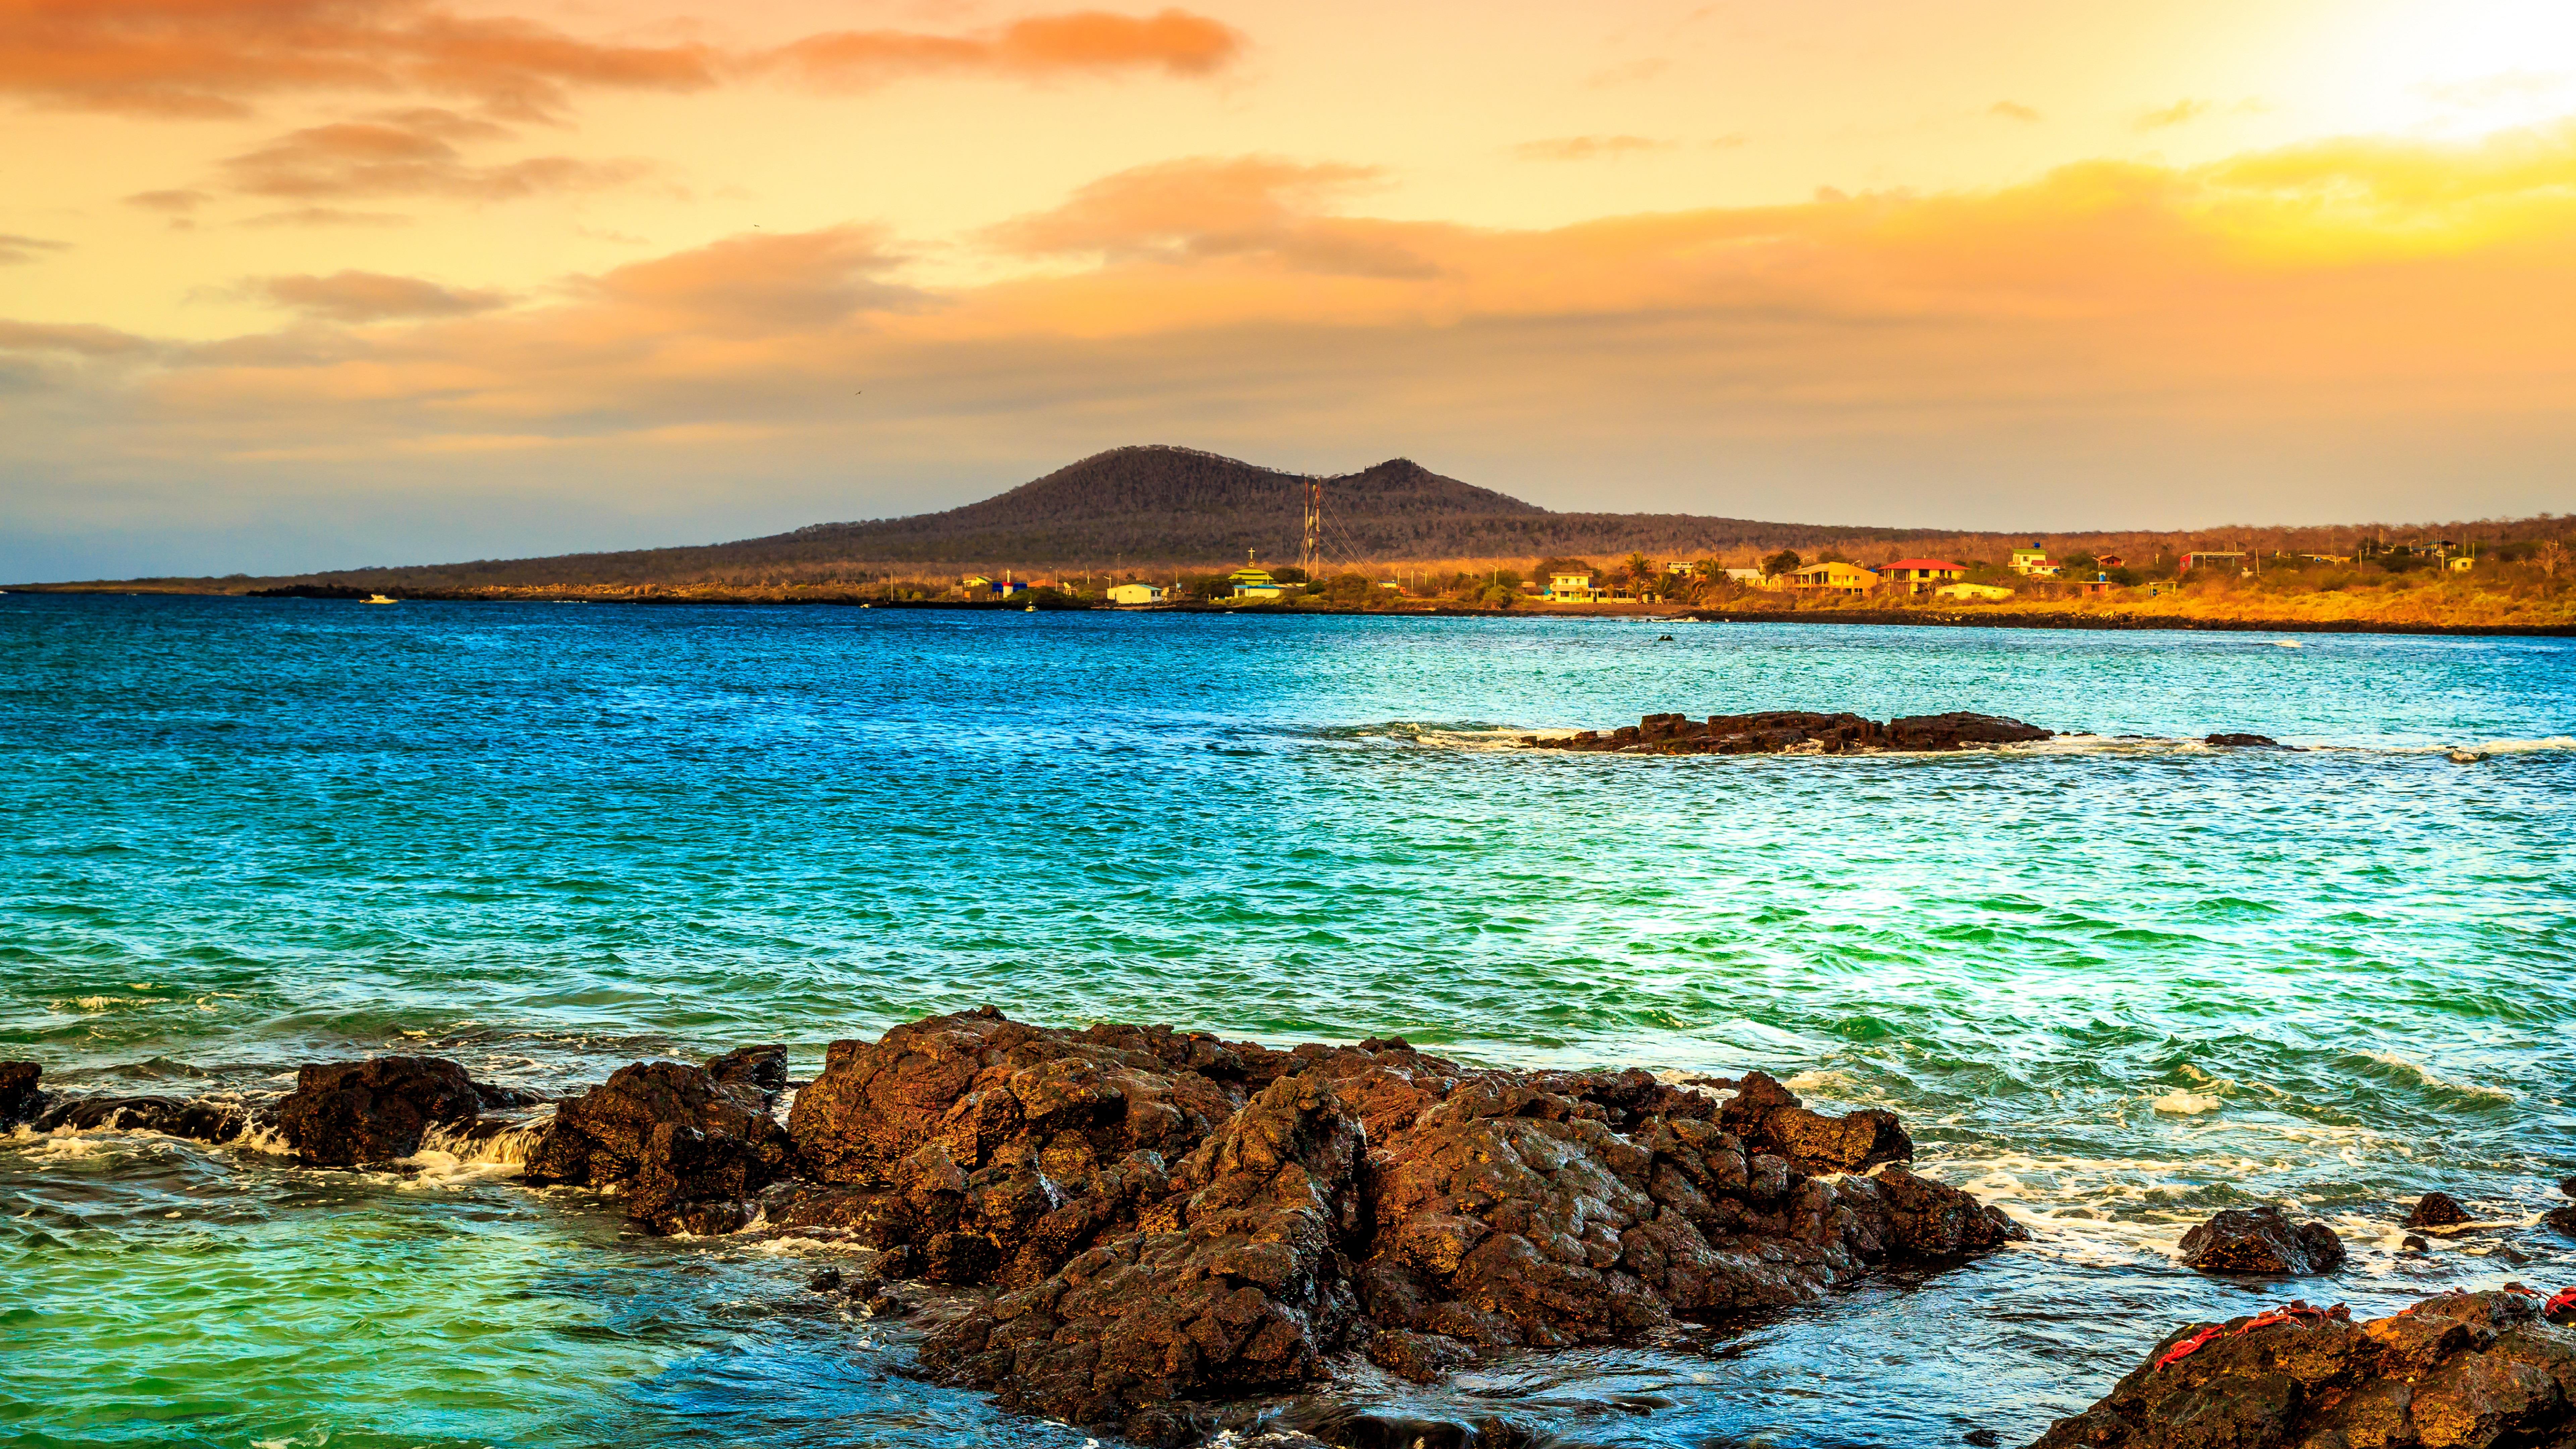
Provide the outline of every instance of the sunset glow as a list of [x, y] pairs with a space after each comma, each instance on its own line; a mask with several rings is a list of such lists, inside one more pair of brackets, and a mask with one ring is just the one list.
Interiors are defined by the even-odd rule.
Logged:
[[377, 562], [706, 539], [954, 505], [1109, 445], [1160, 440], [1324, 471], [1400, 456], [1546, 504], [1990, 528], [2443, 518], [2567, 510], [2576, 423], [2576, 11], [2551, 3], [1763, 4], [1064, 7], [685, 0], [0, 0], [0, 140], [11, 160], [0, 225], [0, 573], [24, 578]]

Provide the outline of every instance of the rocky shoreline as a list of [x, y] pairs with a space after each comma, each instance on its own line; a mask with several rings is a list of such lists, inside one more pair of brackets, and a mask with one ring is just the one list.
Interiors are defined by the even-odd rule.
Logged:
[[[905, 1280], [950, 1289], [919, 1347], [918, 1373], [992, 1394], [1004, 1407], [1164, 1446], [1247, 1425], [1241, 1405], [1325, 1383], [1357, 1361], [1426, 1384], [1505, 1352], [1616, 1343], [1812, 1300], [1883, 1267], [1953, 1264], [2028, 1236], [2000, 1212], [1910, 1169], [1912, 1138], [1891, 1112], [1816, 1113], [1767, 1074], [1675, 1081], [1642, 1070], [1553, 1072], [1468, 1066], [1389, 1039], [1281, 1050], [1158, 1026], [1030, 1027], [986, 1007], [832, 1043], [819, 1078], [792, 1082], [783, 1047], [746, 1046], [700, 1065], [638, 1061], [540, 1117], [541, 1100], [479, 1082], [443, 1058], [392, 1056], [302, 1067], [295, 1091], [263, 1103], [45, 1094], [36, 1063], [0, 1061], [0, 1127], [137, 1129], [284, 1151], [314, 1168], [381, 1167], [439, 1145], [520, 1133], [527, 1183], [597, 1189], [650, 1233], [802, 1235], [867, 1251], [868, 1269], [815, 1280], [879, 1316], [909, 1312]], [[2576, 1296], [2509, 1288], [2441, 1298], [2367, 1325], [2307, 1307], [2177, 1330], [2097, 1405], [2049, 1430], [2040, 1448], [2215, 1445], [2404, 1446], [2576, 1443]], [[2333, 1232], [2265, 1210], [2222, 1213], [2184, 1240], [2188, 1262], [2211, 1273], [2319, 1274], [2343, 1260]], [[2435, 1192], [2408, 1219], [2437, 1230], [2466, 1216]], [[2549, 1220], [2576, 1235], [2576, 1208]], [[1317, 1443], [1276, 1429], [1262, 1442]]]

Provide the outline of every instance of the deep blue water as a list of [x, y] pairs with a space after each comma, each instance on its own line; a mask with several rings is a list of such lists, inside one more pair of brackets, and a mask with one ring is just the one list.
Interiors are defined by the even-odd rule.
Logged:
[[[1286, 618], [5, 596], [0, 618], [0, 1047], [74, 1089], [260, 1091], [315, 1057], [433, 1049], [506, 1081], [570, 1090], [632, 1059], [786, 1039], [810, 1072], [828, 1040], [983, 1001], [1046, 1024], [1147, 1018], [1280, 1042], [1390, 1034], [1481, 1061], [1772, 1070], [1824, 1105], [1899, 1109], [1939, 1174], [2021, 1215], [2038, 1240], [1963, 1270], [1873, 1286], [1697, 1347], [1533, 1358], [1429, 1395], [1360, 1377], [1328, 1402], [1507, 1415], [1586, 1444], [1935, 1444], [1980, 1424], [2020, 1440], [2097, 1395], [2171, 1324], [2272, 1294], [2206, 1282], [2171, 1263], [2172, 1240], [2215, 1207], [2278, 1200], [2333, 1221], [2357, 1251], [2341, 1280], [2297, 1289], [2377, 1313], [2435, 1287], [2576, 1278], [2576, 1247], [2532, 1223], [2576, 1161], [2568, 1046], [2576, 1013], [2576, 648], [2556, 640], [1883, 629], [1497, 619]], [[904, 1333], [846, 1319], [800, 1288], [811, 1261], [767, 1248], [642, 1241], [582, 1202], [526, 1193], [496, 1164], [361, 1176], [301, 1171], [254, 1150], [97, 1134], [0, 1142], [0, 1443], [463, 1444], [1080, 1444], [1074, 1436], [902, 1378]], [[2093, 737], [1963, 757], [1617, 759], [1501, 749], [1519, 731], [1769, 707], [2003, 713]], [[2394, 1222], [2426, 1187], [2467, 1197], [2492, 1226], [2398, 1257]], [[2307, 752], [2222, 752], [2180, 742], [2217, 729], [2270, 733]]]

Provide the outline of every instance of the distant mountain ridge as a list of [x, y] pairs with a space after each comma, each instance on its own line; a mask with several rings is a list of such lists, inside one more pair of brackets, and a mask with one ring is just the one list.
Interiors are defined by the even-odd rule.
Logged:
[[[1292, 563], [1301, 551], [1303, 491], [1309, 477], [1189, 448], [1146, 444], [1103, 451], [990, 498], [944, 511], [889, 519], [812, 525], [792, 532], [719, 544], [506, 560], [332, 571], [253, 581], [420, 589], [834, 582], [890, 572], [937, 575], [962, 569], [1057, 569], [1232, 567], [1253, 551], [1266, 564]], [[1553, 554], [1701, 556], [1720, 551], [1957, 537], [1955, 531], [1833, 527], [1669, 514], [1560, 513], [1434, 472], [1400, 457], [1325, 481], [1325, 561], [1333, 569], [1404, 560], [1533, 558]]]
[[[829, 523], [728, 543], [443, 564], [337, 570], [287, 576], [124, 581], [194, 593], [301, 585], [372, 590], [452, 591], [567, 588], [749, 588], [857, 584], [890, 577], [932, 579], [964, 572], [1186, 571], [1237, 567], [1251, 550], [1267, 565], [1291, 564], [1300, 554], [1303, 496], [1309, 477], [1190, 448], [1156, 445], [1117, 448], [1088, 457], [994, 496], [944, 511], [881, 520]], [[1827, 549], [1869, 562], [1892, 552], [1993, 559], [2034, 534], [1802, 524], [1680, 514], [1557, 512], [1396, 459], [1324, 480], [1324, 561], [1328, 570], [1372, 570], [1403, 563], [1511, 563], [1569, 555], [1606, 564], [1637, 551], [1661, 560], [1716, 558], [1737, 564], [1785, 547], [1810, 556]], [[2254, 546], [2347, 552], [2379, 525], [2051, 533], [2050, 547], [2150, 557], [2160, 550]], [[2558, 535], [2562, 525], [2541, 517], [2441, 527], [2488, 540]]]

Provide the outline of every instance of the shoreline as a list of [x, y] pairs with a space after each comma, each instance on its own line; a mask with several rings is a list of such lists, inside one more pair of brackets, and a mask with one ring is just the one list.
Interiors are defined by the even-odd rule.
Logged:
[[[1899, 609], [1739, 610], [1687, 606], [1610, 608], [1546, 607], [1501, 610], [1438, 604], [1390, 609], [1264, 604], [1190, 603], [1130, 606], [1061, 599], [1031, 602], [941, 599], [893, 600], [844, 596], [780, 597], [738, 593], [593, 595], [566, 591], [534, 590], [502, 594], [428, 590], [394, 595], [400, 602], [590, 604], [656, 607], [820, 607], [945, 610], [979, 612], [1088, 612], [1327, 617], [1529, 618], [1936, 628], [2404, 635], [2471, 637], [2576, 638], [2576, 625], [2458, 624], [2352, 619], [2330, 620], [2252, 617], [2198, 618], [2165, 614], [2126, 614], [2028, 609], [1969, 613]], [[18, 585], [0, 591], [6, 594], [247, 599], [251, 594], [177, 589], [141, 589], [83, 585]], [[353, 599], [309, 597], [309, 602], [356, 603]]]

